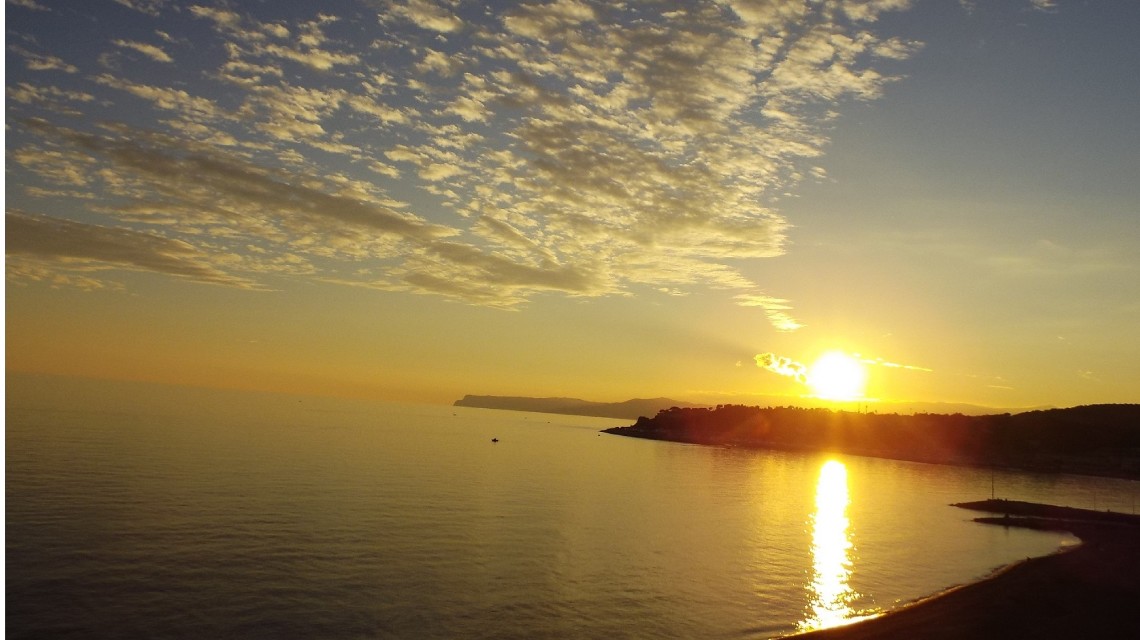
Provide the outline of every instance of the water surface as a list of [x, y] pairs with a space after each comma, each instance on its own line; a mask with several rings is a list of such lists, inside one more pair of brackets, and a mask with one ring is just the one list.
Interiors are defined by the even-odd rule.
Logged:
[[[1054, 551], [1068, 536], [978, 525], [947, 503], [990, 496], [991, 472], [861, 458], [703, 447], [598, 434], [624, 421], [486, 410], [186, 389], [126, 383], [81, 384], [54, 378], [9, 379], [7, 418], [7, 630], [10, 637], [134, 638], [769, 637], [876, 612], [978, 577], [1009, 561]], [[992, 477], [998, 496], [1124, 510], [1136, 494], [1135, 482], [1006, 473]]]

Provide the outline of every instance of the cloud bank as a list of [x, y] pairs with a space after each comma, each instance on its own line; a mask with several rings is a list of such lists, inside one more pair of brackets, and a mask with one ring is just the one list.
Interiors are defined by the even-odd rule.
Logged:
[[[40, 270], [142, 269], [219, 284], [272, 288], [275, 277], [303, 277], [379, 289], [439, 295], [478, 304], [512, 308], [544, 292], [575, 296], [627, 295], [640, 290], [685, 291], [700, 287], [726, 290], [743, 306], [759, 307], [777, 330], [796, 330], [792, 304], [741, 273], [741, 263], [782, 254], [789, 222], [774, 208], [777, 200], [816, 169], [839, 104], [878, 97], [891, 76], [882, 69], [914, 52], [917, 44], [873, 33], [882, 12], [908, 8], [907, 0], [748, 1], [620, 4], [579, 0], [509, 3], [502, 9], [445, 0], [342, 1], [290, 8], [123, 0], [105, 6], [76, 8], [44, 0], [22, 25], [49, 25], [78, 11], [129, 12], [151, 21], [152, 35], [90, 31], [94, 59], [68, 55], [74, 48], [31, 32], [10, 38], [25, 67], [9, 87], [10, 165], [19, 211], [8, 210], [8, 224], [19, 240], [9, 255], [34, 257]], [[49, 241], [52, 234], [98, 238], [82, 256], [75, 243]], [[27, 2], [8, 5], [11, 11], [27, 11]], [[9, 268], [10, 279], [32, 273]]]

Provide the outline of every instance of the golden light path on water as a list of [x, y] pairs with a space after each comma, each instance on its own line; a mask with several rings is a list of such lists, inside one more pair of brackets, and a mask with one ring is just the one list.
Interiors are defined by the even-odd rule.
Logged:
[[849, 605], [857, 595], [848, 584], [851, 571], [849, 525], [847, 510], [849, 499], [846, 466], [837, 460], [828, 460], [821, 468], [816, 491], [816, 509], [812, 516], [812, 539], [813, 579], [807, 586], [809, 598], [807, 617], [799, 625], [801, 630], [822, 629], [846, 624], [861, 619]]

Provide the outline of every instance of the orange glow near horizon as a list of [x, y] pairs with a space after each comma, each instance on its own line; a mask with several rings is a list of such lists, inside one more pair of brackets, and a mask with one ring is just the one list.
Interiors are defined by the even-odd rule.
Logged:
[[827, 400], [838, 401], [847, 401], [863, 398], [867, 375], [865, 367], [855, 358], [839, 351], [828, 351], [818, 358], [807, 371], [806, 382], [816, 397]]

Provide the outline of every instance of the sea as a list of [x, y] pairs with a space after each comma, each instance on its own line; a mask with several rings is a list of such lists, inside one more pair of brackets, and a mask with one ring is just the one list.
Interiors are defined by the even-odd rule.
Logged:
[[329, 638], [772, 638], [880, 614], [946, 589], [981, 578], [1005, 565], [1077, 543], [1071, 536], [978, 524], [949, 503], [996, 497], [1135, 512], [1139, 483], [1120, 480], [970, 469], [820, 453], [794, 453], [678, 444], [602, 434], [600, 430], [632, 421], [481, 409], [9, 375], [6, 386], [6, 630], [8, 638]]

